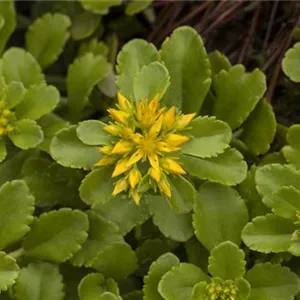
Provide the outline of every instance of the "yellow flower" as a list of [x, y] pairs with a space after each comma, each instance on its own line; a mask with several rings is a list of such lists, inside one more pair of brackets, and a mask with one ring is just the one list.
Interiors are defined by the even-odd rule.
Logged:
[[10, 110], [7, 106], [7, 102], [5, 100], [1, 100], [0, 103], [0, 137], [5, 135], [9, 132], [11, 132], [14, 130], [14, 126], [13, 125], [16, 120], [15, 113]]
[[151, 100], [146, 99], [137, 103], [128, 100], [119, 92], [118, 97], [117, 109], [112, 108], [108, 109], [111, 120], [109, 125], [104, 126], [104, 130], [115, 138], [113, 142], [98, 149], [104, 156], [95, 165], [101, 167], [114, 164], [114, 169], [112, 173], [112, 178], [117, 178], [113, 192], [113, 196], [128, 190], [129, 195], [139, 205], [142, 194], [138, 188], [139, 183], [145, 176], [149, 176], [149, 182], [154, 191], [158, 190], [163, 194], [170, 198], [172, 195], [171, 187], [167, 175], [178, 176], [186, 173], [181, 164], [179, 155], [182, 145], [188, 141], [189, 137], [182, 131], [191, 121], [196, 115], [192, 114], [185, 115], [180, 113], [176, 113], [176, 109], [173, 105], [171, 108], [161, 107], [158, 94]]

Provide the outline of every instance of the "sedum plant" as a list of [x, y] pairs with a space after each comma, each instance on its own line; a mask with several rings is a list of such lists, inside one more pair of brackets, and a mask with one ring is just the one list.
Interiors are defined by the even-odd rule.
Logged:
[[[82, 1], [35, 3], [32, 22], [26, 25], [24, 48], [15, 46], [16, 12], [12, 1], [0, 2], [0, 276], [0, 299], [9, 300], [175, 300], [188, 299], [195, 300], [294, 299], [300, 291], [298, 257], [299, 221], [299, 124], [288, 128], [277, 124], [273, 110], [264, 97], [267, 88], [265, 76], [258, 68], [250, 72], [242, 65], [231, 65], [226, 56], [216, 50], [208, 54], [201, 38], [195, 30], [187, 26], [177, 27], [159, 48], [143, 39], [126, 39], [120, 30], [120, 20], [107, 24], [103, 21], [112, 17], [114, 12], [125, 12], [127, 20], [136, 20], [134, 13], [149, 15], [151, 1]], [[287, 71], [293, 63], [295, 48], [283, 61]], [[125, 39], [124, 45], [118, 49], [118, 38]], [[274, 154], [273, 149], [282, 149]]]

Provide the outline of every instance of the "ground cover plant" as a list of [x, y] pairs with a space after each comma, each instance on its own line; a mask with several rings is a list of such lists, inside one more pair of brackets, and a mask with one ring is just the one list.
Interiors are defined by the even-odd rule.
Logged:
[[[268, 96], [266, 75], [258, 68], [251, 69], [241, 64], [233, 64], [218, 50], [208, 52], [201, 36], [192, 26], [178, 26], [158, 45], [137, 37], [141, 28], [134, 27], [139, 19], [134, 15], [141, 13], [150, 24], [153, 20], [151, 1], [82, 1], [34, 3], [32, 20], [17, 14], [13, 1], [0, 1], [0, 299], [31, 300], [138, 300], [207, 300], [271, 300], [300, 299], [299, 241], [300, 237], [300, 124], [288, 126], [278, 123]], [[300, 50], [295, 29], [295, 39], [281, 62], [283, 80], [296, 86], [300, 81]], [[136, 29], [124, 35], [121, 27], [132, 28]]]

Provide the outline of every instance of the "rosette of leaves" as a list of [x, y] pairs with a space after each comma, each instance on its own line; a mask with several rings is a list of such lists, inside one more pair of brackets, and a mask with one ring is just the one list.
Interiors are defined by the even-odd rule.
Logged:
[[[18, 299], [34, 299], [36, 293], [49, 299], [58, 300], [64, 297], [62, 277], [57, 267], [54, 263], [59, 263], [67, 260], [80, 249], [87, 237], [87, 233], [89, 226], [88, 218], [84, 213], [78, 210], [65, 209], [55, 210], [48, 213], [44, 213], [38, 216], [34, 216], [35, 204], [35, 199], [31, 194], [27, 185], [23, 180], [16, 180], [4, 183], [0, 189], [0, 251], [0, 272], [1, 276], [0, 291], [5, 291], [14, 285], [12, 292]], [[24, 261], [33, 261], [28, 265], [24, 265]], [[39, 278], [38, 282], [35, 278]], [[40, 262], [33, 262], [39, 260]], [[48, 262], [42, 262], [44, 260]]]
[[256, 156], [267, 153], [275, 136], [276, 130], [276, 119], [271, 105], [267, 103], [264, 94], [266, 90], [266, 81], [265, 76], [260, 70], [256, 69], [251, 72], [246, 72], [245, 67], [239, 64], [232, 66], [226, 56], [217, 51], [215, 51], [209, 54], [213, 74], [211, 88], [207, 96], [200, 112], [214, 115], [219, 119], [228, 123], [233, 131], [233, 137], [232, 145], [238, 149], [249, 158], [254, 159], [254, 161]]
[[179, 259], [171, 253], [167, 253], [159, 257], [150, 267], [148, 274], [144, 279], [144, 284], [143, 291], [145, 300], [157, 300], [159, 299], [172, 300], [190, 299], [195, 300], [206, 300], [228, 299], [232, 300], [255, 299], [261, 299], [270, 300], [276, 297], [283, 299], [292, 299], [300, 291], [300, 281], [297, 275], [290, 271], [287, 267], [283, 267], [277, 264], [263, 263], [257, 264], [247, 272], [245, 268], [246, 263], [244, 252], [231, 242], [225, 241], [212, 249], [208, 261], [208, 269], [209, 275], [197, 266], [190, 263], [180, 263]]
[[299, 222], [300, 200], [300, 172], [292, 165], [268, 164], [257, 169], [255, 177], [256, 185], [258, 191], [262, 197], [263, 203], [270, 208], [273, 213], [257, 217], [247, 224], [243, 230], [242, 235], [243, 241], [250, 249], [266, 253], [274, 252], [275, 253], [287, 251], [297, 256], [300, 256], [299, 239], [300, 226]]
[[[175, 30], [172, 36], [166, 40], [159, 53], [153, 45], [141, 40], [134, 40], [125, 45], [118, 56], [116, 83], [121, 93], [134, 104], [152, 99], [157, 95], [161, 105], [167, 110], [174, 106], [176, 110], [185, 114], [198, 113], [211, 84], [211, 66], [200, 36], [192, 29], [188, 27], [182, 27]], [[224, 122], [216, 119], [215, 117], [200, 116], [189, 124], [187, 132], [192, 138], [180, 150], [180, 161], [186, 173], [202, 180], [207, 180], [232, 186], [240, 183], [246, 176], [247, 166], [241, 154], [235, 149], [229, 146], [232, 136], [230, 127]], [[95, 168], [95, 164], [103, 157], [97, 148], [101, 146], [110, 145], [116, 143], [116, 138], [108, 134], [104, 129], [105, 123], [97, 120], [88, 120], [58, 132], [52, 141], [51, 148], [51, 155], [61, 165], [74, 168], [81, 168], [92, 171], [84, 180], [80, 188], [81, 199], [93, 207], [101, 206], [111, 200], [115, 182], [111, 177], [113, 170], [108, 167]], [[168, 201], [174, 211], [178, 213], [187, 213], [192, 209], [194, 189], [188, 178], [169, 176], [171, 188], [174, 192]], [[140, 181], [138, 188], [141, 192], [147, 188], [148, 177]], [[178, 57], [173, 56], [173, 49], [177, 45], [184, 45]], [[180, 65], [181, 72], [177, 72], [178, 64]]]
[[53, 110], [59, 101], [59, 93], [55, 87], [42, 83], [38, 85], [32, 85], [26, 90], [21, 82], [13, 80], [18, 78], [12, 78], [5, 80], [9, 76], [6, 74], [5, 79], [2, 75], [0, 78], [0, 147], [0, 158], [1, 162], [7, 155], [6, 146], [6, 138], [8, 137], [16, 147], [23, 149], [33, 148], [39, 145], [43, 141], [44, 135], [42, 129], [36, 122], [43, 115]]

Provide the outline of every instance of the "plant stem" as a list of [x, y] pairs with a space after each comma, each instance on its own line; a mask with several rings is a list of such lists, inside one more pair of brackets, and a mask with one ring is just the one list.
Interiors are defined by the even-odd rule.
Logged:
[[20, 248], [16, 250], [9, 253], [7, 254], [12, 257], [16, 260], [17, 260], [24, 255], [24, 249], [22, 248]]

